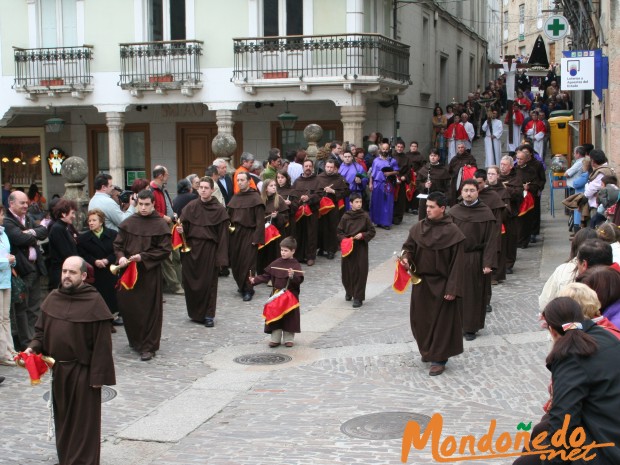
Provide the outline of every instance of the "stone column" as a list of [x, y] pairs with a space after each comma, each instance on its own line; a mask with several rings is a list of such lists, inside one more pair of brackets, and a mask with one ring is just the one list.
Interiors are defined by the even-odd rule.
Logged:
[[235, 112], [232, 110], [220, 109], [216, 111], [216, 122], [218, 129], [218, 134], [227, 134], [233, 136], [233, 132], [234, 122], [233, 117]]
[[109, 172], [113, 179], [113, 183], [123, 188], [125, 187], [124, 144], [124, 134], [125, 116], [124, 112], [106, 112], [106, 124], [108, 128], [109, 163]]
[[341, 106], [341, 119], [343, 126], [343, 144], [347, 141], [355, 144], [359, 147], [361, 147], [363, 143], [363, 125], [365, 121], [366, 110], [365, 105], [359, 105], [355, 106]]

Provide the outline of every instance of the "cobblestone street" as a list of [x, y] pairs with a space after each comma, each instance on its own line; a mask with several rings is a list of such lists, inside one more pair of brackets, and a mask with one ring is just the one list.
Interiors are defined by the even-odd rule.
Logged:
[[[215, 328], [206, 328], [187, 319], [183, 296], [165, 295], [163, 341], [155, 359], [145, 363], [129, 348], [122, 326], [113, 337], [117, 376], [116, 397], [103, 404], [102, 461], [103, 465], [174, 464], [253, 465], [401, 464], [401, 439], [356, 439], [341, 432], [341, 425], [354, 417], [381, 412], [442, 413], [444, 420], [443, 434], [483, 436], [492, 418], [497, 420], [496, 431], [514, 433], [519, 422], [539, 421], [550, 377], [543, 363], [550, 343], [537, 324], [537, 297], [546, 279], [555, 266], [567, 258], [569, 249], [563, 212], [556, 210], [555, 220], [548, 212], [548, 186], [544, 194], [542, 238], [526, 250], [519, 249], [515, 272], [501, 285], [493, 286], [493, 312], [487, 315], [487, 325], [475, 341], [465, 343], [465, 353], [450, 360], [443, 376], [428, 377], [429, 364], [421, 362], [409, 325], [409, 292], [399, 295], [391, 289], [394, 265], [392, 253], [399, 250], [417, 216], [406, 214], [403, 224], [386, 231], [379, 229], [370, 246], [370, 272], [366, 300], [359, 310], [346, 303], [340, 280], [340, 256], [333, 260], [319, 258], [315, 267], [304, 267], [305, 280], [301, 288], [302, 329], [294, 348], [269, 349], [262, 328], [262, 306], [271, 288], [258, 286], [254, 300], [243, 303], [231, 276], [220, 280]], [[8, 379], [0, 386], [2, 401], [0, 463], [25, 465], [56, 464], [55, 444], [46, 440], [48, 413], [43, 395], [49, 388], [47, 375], [39, 387], [29, 387], [25, 371], [0, 366], [0, 374]], [[243, 365], [232, 361], [236, 356], [265, 353], [289, 355], [292, 360], [278, 365]], [[422, 452], [412, 449], [407, 463], [435, 463], [429, 449]], [[506, 459], [479, 461], [474, 463], [512, 463]]]

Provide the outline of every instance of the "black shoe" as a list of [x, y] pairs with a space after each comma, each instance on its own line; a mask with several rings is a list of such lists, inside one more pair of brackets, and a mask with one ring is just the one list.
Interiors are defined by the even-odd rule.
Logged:
[[531, 243], [535, 244], [536, 242], [537, 244], [537, 239], [536, 235], [532, 235], [531, 238]]
[[394, 220], [393, 223], [393, 225], [400, 225], [402, 222], [402, 220]]
[[346, 301], [350, 301], [352, 300], [352, 296], [348, 294], [345, 294], [345, 299]]
[[492, 306], [489, 304], [487, 304], [486, 307], [486, 311], [487, 313], [491, 313], [492, 311]]
[[335, 254], [332, 252], [328, 252], [326, 256], [327, 259], [332, 260], [335, 258]]
[[513, 268], [507, 268], [506, 270], [506, 274], [513, 274]]
[[318, 249], [317, 254], [317, 256], [324, 256], [324, 252], [323, 249]]
[[476, 334], [474, 333], [469, 332], [465, 332], [464, 335], [465, 340], [468, 341], [472, 341], [476, 339]]
[[207, 318], [209, 317], [205, 318], [204, 325], [206, 327], [214, 327], [214, 319], [212, 318]]
[[222, 267], [218, 273], [218, 276], [221, 277], [228, 277], [230, 274], [230, 270], [226, 267]]
[[522, 249], [527, 249], [529, 245], [528, 243], [523, 243], [525, 244], [521, 244], [520, 247]]
[[123, 326], [124, 324], [123, 318], [120, 316], [119, 316], [111, 322], [115, 326]]
[[412, 212], [414, 215], [418, 215], [418, 213], [419, 213], [417, 209], [413, 209]]
[[251, 301], [252, 299], [252, 294], [248, 292], [243, 294], [243, 301], [246, 302]]
[[358, 308], [362, 306], [363, 305], [362, 301], [355, 299], [353, 301], [352, 307], [354, 308]]
[[143, 361], [147, 361], [151, 360], [154, 356], [155, 354], [152, 352], [148, 352], [148, 351], [146, 352], [142, 352], [140, 356], [140, 360]]
[[380, 226], [382, 229], [389, 230], [391, 229], [391, 226]]
[[4, 376], [0, 376], [0, 385], [5, 379], [5, 377]]

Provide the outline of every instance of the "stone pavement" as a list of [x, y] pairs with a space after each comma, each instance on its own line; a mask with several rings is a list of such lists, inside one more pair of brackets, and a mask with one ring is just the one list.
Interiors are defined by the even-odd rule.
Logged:
[[[548, 213], [548, 201], [543, 203], [542, 240], [524, 251], [520, 249], [515, 271], [504, 284], [493, 287], [493, 312], [488, 314], [487, 325], [474, 342], [465, 342], [465, 353], [450, 360], [444, 375], [428, 377], [429, 364], [422, 363], [409, 327], [409, 292], [399, 295], [391, 290], [395, 251], [399, 250], [416, 218], [407, 214], [403, 224], [388, 231], [380, 229], [370, 245], [371, 268], [366, 301], [361, 309], [352, 309], [340, 285], [340, 259], [319, 258], [315, 267], [304, 267], [306, 279], [301, 291], [302, 329], [294, 348], [269, 349], [262, 328], [262, 305], [271, 289], [260, 285], [252, 302], [243, 303], [231, 278], [221, 278], [215, 329], [189, 322], [182, 296], [166, 295], [162, 349], [151, 362], [142, 362], [129, 348], [122, 328], [113, 336], [117, 374], [116, 397], [103, 405], [103, 465], [180, 464], [255, 465], [400, 464], [401, 439], [376, 440], [351, 438], [341, 431], [342, 424], [357, 416], [382, 412], [412, 412], [429, 415], [439, 411], [444, 417], [444, 434], [483, 436], [491, 419], [497, 419], [497, 431], [516, 432], [516, 424], [540, 419], [550, 377], [543, 363], [550, 344], [537, 325], [537, 297], [548, 275], [569, 253], [564, 215], [556, 209], [555, 220]], [[55, 446], [45, 439], [48, 415], [43, 395], [49, 386], [29, 387], [25, 371], [0, 366], [0, 374], [8, 379], [0, 386], [1, 412], [0, 464], [56, 464]], [[251, 366], [233, 362], [236, 356], [265, 353], [290, 355], [291, 361], [277, 365]], [[408, 463], [435, 463], [429, 451], [411, 451]], [[512, 463], [506, 460], [479, 460], [471, 463]]]

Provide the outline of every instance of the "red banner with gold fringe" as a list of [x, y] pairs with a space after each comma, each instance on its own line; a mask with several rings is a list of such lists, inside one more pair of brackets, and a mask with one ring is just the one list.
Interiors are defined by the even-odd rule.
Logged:
[[354, 246], [354, 241], [352, 237], [345, 237], [341, 242], [341, 255], [343, 259], [352, 253]]
[[393, 290], [399, 293], [404, 293], [409, 285], [411, 281], [410, 276], [406, 267], [398, 260], [396, 262], [396, 267], [394, 275], [394, 280], [392, 286]]
[[122, 275], [119, 280], [119, 284], [126, 290], [132, 290], [137, 282], [138, 276], [137, 262], [131, 261], [122, 273]]
[[291, 311], [299, 307], [299, 301], [290, 290], [282, 290], [275, 293], [268, 299], [264, 307], [263, 316], [266, 325], [279, 320]]
[[519, 209], [519, 213], [518, 216], [522, 216], [526, 214], [531, 210], [534, 208], [534, 199], [532, 195], [529, 191], [524, 191], [524, 198]]
[[320, 199], [319, 210], [319, 217], [321, 217], [328, 213], [333, 209], [335, 208], [335, 205], [333, 201], [328, 197], [324, 197]]
[[258, 246], [259, 250], [269, 244], [273, 241], [281, 237], [281, 235], [278, 229], [272, 224], [268, 224], [265, 228], [265, 243]]
[[312, 212], [310, 206], [307, 204], [302, 204], [298, 209], [295, 214], [295, 220], [298, 221], [304, 216], [311, 216]]

